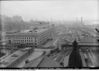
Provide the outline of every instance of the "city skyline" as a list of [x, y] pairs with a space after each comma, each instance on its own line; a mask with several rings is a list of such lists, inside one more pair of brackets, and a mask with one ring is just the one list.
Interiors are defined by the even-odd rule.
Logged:
[[32, 19], [37, 20], [46, 20], [44, 21], [48, 20], [47, 21], [53, 20], [57, 21], [57, 20], [61, 21], [70, 20], [80, 20], [82, 16], [84, 20], [98, 20], [97, 4], [97, 0], [85, 0], [87, 1], [83, 0], [70, 0], [70, 1], [68, 0], [64, 1], [66, 0], [60, 1], [61, 0], [55, 1], [57, 0], [51, 1], [47, 0], [49, 1], [42, 0], [44, 1], [1, 1], [1, 15], [6, 15], [11, 17], [17, 15], [22, 16], [23, 19], [27, 21]]

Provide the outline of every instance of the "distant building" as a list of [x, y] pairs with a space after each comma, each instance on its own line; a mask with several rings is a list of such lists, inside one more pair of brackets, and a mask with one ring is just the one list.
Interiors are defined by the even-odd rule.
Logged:
[[54, 37], [55, 33], [54, 26], [48, 26], [50, 27], [46, 26], [48, 27], [43, 26], [45, 27], [29, 30], [31, 31], [17, 33], [7, 34], [6, 35], [6, 39], [8, 42], [8, 44], [15, 45], [16, 46], [20, 44], [25, 44], [27, 46], [40, 46], [47, 42], [49, 39], [54, 39], [55, 35]]

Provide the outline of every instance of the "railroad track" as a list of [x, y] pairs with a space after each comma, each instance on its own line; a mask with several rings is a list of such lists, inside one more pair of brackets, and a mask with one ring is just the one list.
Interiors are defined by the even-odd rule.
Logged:
[[65, 52], [67, 51], [60, 53], [60, 55], [58, 55], [55, 61], [60, 63], [63, 62], [63, 61], [66, 55], [67, 56], [72, 52], [70, 51]]

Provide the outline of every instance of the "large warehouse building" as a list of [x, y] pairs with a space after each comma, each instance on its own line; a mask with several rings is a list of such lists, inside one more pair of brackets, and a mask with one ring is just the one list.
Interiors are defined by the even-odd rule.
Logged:
[[16, 45], [25, 44], [27, 46], [40, 46], [44, 44], [49, 40], [54, 39], [56, 32], [55, 34], [55, 29], [53, 25], [49, 25], [51, 26], [46, 26], [45, 28], [45, 26], [41, 28], [38, 28], [30, 30], [23, 32], [16, 33], [10, 34], [6, 34], [6, 39], [8, 42], [8, 44], [18, 46]]

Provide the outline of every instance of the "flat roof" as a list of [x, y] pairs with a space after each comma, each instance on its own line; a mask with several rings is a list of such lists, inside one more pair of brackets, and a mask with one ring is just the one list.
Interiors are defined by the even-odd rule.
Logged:
[[40, 33], [41, 33], [47, 30], [47, 28], [41, 28], [43, 29], [31, 30], [27, 30], [16, 33], [10, 34], [6, 34], [6, 36], [9, 35], [30, 35], [28, 34], [33, 35]]
[[44, 31], [48, 29], [39, 29], [35, 31], [37, 31], [37, 33], [45, 32]]
[[44, 45], [43, 46], [43, 47], [47, 47], [54, 46], [54, 42], [56, 41], [49, 41]]
[[38, 67], [62, 67], [59, 63], [48, 57], [44, 57], [44, 58]]
[[[10, 64], [20, 57], [21, 56], [27, 52], [23, 52], [20, 50], [18, 51], [17, 51], [14, 53], [10, 55], [4, 59], [0, 61], [2, 63], [3, 62], [7, 64], [3, 64], [6, 66]], [[17, 55], [17, 58], [16, 56], [14, 57], [13, 55]], [[12, 56], [13, 56], [13, 57], [12, 58]]]

